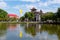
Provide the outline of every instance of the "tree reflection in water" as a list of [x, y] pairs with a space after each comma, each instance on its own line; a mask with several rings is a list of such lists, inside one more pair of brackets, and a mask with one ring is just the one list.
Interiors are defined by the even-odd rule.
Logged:
[[0, 23], [0, 37], [4, 35], [5, 35], [5, 34], [7, 30], [8, 25], [4, 23]]
[[27, 24], [26, 23], [25, 28], [26, 33], [31, 34], [33, 36], [35, 36], [37, 32], [43, 33], [41, 32], [45, 31], [48, 32], [49, 36], [50, 35], [56, 34], [58, 36], [59, 40], [60, 40], [60, 25], [54, 24], [41, 24], [43, 25], [39, 24]]
[[58, 36], [59, 40], [60, 40], [60, 25], [54, 24], [43, 24], [41, 27], [42, 32], [43, 31], [47, 31], [50, 35], [56, 34]]
[[[53, 34], [57, 35], [59, 40], [60, 40], [60, 25], [56, 24], [22, 24], [19, 26], [24, 27], [25, 32], [28, 34], [32, 35], [34, 38], [37, 34], [38, 33], [42, 34], [40, 33], [44, 32], [48, 32], [48, 35], [55, 35]], [[18, 26], [15, 24], [8, 24], [0, 23], [0, 37], [6, 35], [7, 29], [14, 29]]]

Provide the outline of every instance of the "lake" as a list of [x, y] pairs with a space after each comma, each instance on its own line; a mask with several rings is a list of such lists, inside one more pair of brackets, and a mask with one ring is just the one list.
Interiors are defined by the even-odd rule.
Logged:
[[[0, 23], [0, 40], [60, 40], [60, 25], [58, 24], [27, 24], [29, 23], [25, 24], [12, 24]], [[23, 33], [21, 35], [23, 36], [21, 37], [20, 38], [20, 33]]]

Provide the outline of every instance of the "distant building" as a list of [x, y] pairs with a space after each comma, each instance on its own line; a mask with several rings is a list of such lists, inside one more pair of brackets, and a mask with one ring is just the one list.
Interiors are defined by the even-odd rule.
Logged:
[[13, 19], [9, 19], [9, 21], [13, 21], [14, 20], [18, 22], [19, 17], [15, 14], [8, 14], [8, 17]]
[[20, 18], [15, 14], [8, 14], [9, 18]]
[[34, 20], [37, 21], [41, 21], [41, 17], [40, 17], [42, 14], [43, 13], [42, 10], [38, 11], [37, 10], [37, 9], [33, 7], [31, 10], [31, 12], [33, 12], [35, 16]]

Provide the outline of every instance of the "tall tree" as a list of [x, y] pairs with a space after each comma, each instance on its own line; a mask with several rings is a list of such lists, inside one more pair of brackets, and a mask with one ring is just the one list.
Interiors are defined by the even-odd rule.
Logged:
[[57, 21], [60, 21], [60, 9], [59, 7], [56, 13]]
[[56, 13], [58, 18], [60, 18], [60, 8], [58, 8], [57, 13]]

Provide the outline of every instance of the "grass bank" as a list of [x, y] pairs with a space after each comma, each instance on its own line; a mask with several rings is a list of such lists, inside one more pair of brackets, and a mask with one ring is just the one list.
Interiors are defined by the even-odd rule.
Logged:
[[19, 23], [17, 24], [24, 23], [40, 23], [38, 22], [0, 22], [1, 23], [17, 23], [15, 24]]

